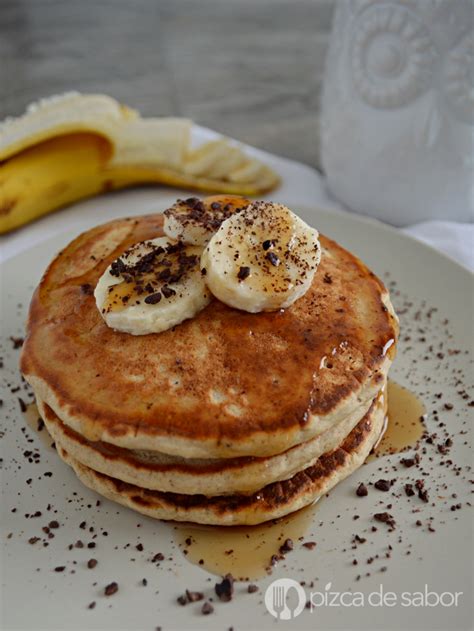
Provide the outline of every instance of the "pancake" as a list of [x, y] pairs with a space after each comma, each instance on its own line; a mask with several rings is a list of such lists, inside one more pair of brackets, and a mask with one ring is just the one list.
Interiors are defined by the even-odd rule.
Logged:
[[67, 426], [91, 441], [101, 441], [127, 449], [155, 451], [186, 458], [221, 458], [276, 455], [326, 432], [376, 396], [385, 380], [396, 346], [398, 324], [385, 287], [359, 259], [326, 237], [321, 236], [322, 261], [309, 292], [289, 308], [280, 312], [251, 314], [233, 309], [215, 300], [191, 320], [165, 332], [138, 337], [108, 329], [95, 306], [92, 290], [107, 266], [131, 244], [163, 235], [161, 214], [109, 222], [79, 236], [57, 256], [47, 270], [33, 297], [21, 360], [21, 371], [36, 393]]
[[114, 501], [148, 516], [164, 520], [187, 521], [218, 526], [254, 525], [289, 514], [314, 502], [361, 465], [379, 438], [383, 428], [385, 411], [383, 403], [380, 399], [356, 426], [338, 448], [321, 456], [314, 465], [303, 470], [288, 480], [271, 484], [251, 495], [229, 495], [209, 498], [203, 495], [187, 495], [147, 490], [95, 471], [76, 460], [57, 442], [57, 450], [62, 459], [72, 467], [79, 478], [89, 488]]
[[366, 414], [370, 405], [365, 404], [344, 420], [311, 440], [293, 447], [281, 454], [268, 457], [243, 457], [227, 459], [186, 459], [157, 452], [129, 450], [100, 441], [92, 443], [63, 423], [49, 406], [37, 399], [38, 409], [53, 440], [61, 444], [70, 456], [84, 465], [101, 473], [144, 488], [186, 494], [202, 494], [209, 496], [228, 494], [246, 494], [254, 492], [270, 483], [290, 478], [297, 472], [314, 464], [321, 455], [335, 449]]

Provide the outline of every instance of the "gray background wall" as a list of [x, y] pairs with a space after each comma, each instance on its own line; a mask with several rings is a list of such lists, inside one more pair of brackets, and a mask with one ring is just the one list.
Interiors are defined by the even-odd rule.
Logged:
[[0, 118], [21, 113], [28, 103], [41, 97], [73, 89], [107, 93], [149, 115], [182, 115], [229, 135], [276, 153], [318, 166], [318, 117], [320, 88], [333, 7], [331, 0], [0, 0]]

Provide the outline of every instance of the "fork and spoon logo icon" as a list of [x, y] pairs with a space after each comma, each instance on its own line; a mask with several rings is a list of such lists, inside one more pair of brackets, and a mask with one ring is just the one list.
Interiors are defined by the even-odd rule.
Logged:
[[[274, 581], [268, 586], [265, 595], [265, 604], [267, 609], [271, 615], [280, 620], [289, 620], [296, 617], [303, 611], [306, 601], [306, 595], [304, 589], [297, 581], [287, 578], [282, 578]], [[293, 597], [296, 592], [296, 599]]]

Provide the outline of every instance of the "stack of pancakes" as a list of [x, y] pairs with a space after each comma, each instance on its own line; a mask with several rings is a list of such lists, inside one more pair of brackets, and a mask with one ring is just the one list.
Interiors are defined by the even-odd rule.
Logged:
[[132, 244], [163, 235], [161, 214], [111, 222], [82, 234], [53, 260], [36, 291], [30, 309], [27, 338], [23, 347], [21, 370], [36, 394], [39, 410], [60, 454], [87, 486], [113, 500], [152, 517], [222, 525], [255, 524], [284, 515], [308, 505], [361, 465], [383, 431], [386, 405], [384, 390], [398, 335], [398, 324], [385, 287], [356, 257], [322, 235], [322, 260], [310, 290], [285, 311], [252, 314], [235, 310], [215, 300], [195, 317], [164, 333], [136, 336], [114, 331], [106, 325], [96, 307], [92, 290], [108, 265]]

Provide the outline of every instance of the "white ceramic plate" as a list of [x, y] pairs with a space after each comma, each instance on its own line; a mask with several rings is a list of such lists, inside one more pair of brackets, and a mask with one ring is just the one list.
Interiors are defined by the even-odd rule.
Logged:
[[[216, 577], [188, 561], [175, 542], [174, 526], [146, 518], [105, 500], [96, 508], [97, 495], [84, 488], [35, 431], [27, 427], [17, 397], [27, 400], [26, 392], [14, 392], [20, 381], [17, 365], [19, 354], [8, 336], [22, 336], [29, 298], [48, 262], [76, 233], [63, 233], [4, 263], [1, 269], [1, 312], [3, 400], [0, 446], [3, 458], [1, 511], [2, 559], [2, 585], [1, 618], [4, 629], [182, 629], [272, 629], [277, 622], [264, 606], [264, 591], [273, 580], [285, 577], [305, 582], [305, 598], [319, 605], [289, 621], [279, 621], [279, 628], [304, 629], [326, 628], [335, 629], [458, 629], [472, 627], [471, 516], [469, 503], [470, 422], [473, 409], [463, 394], [472, 371], [472, 277], [467, 271], [435, 251], [379, 223], [343, 214], [301, 207], [296, 209], [306, 220], [357, 254], [392, 287], [393, 298], [401, 316], [402, 333], [399, 351], [391, 376], [422, 397], [428, 411], [427, 431], [439, 433], [433, 444], [426, 443], [421, 463], [430, 503], [405, 496], [403, 485], [423, 476], [419, 469], [402, 467], [399, 454], [372, 461], [335, 489], [316, 509], [303, 539], [318, 542], [311, 552], [295, 540], [295, 550], [267, 576], [257, 581], [259, 593], [247, 594], [247, 583], [237, 583], [231, 603], [217, 602], [213, 591]], [[214, 614], [202, 616], [199, 602], [180, 607], [175, 599], [187, 589], [203, 591], [207, 597], [214, 597]], [[117, 216], [144, 211], [143, 192], [129, 192], [113, 198]], [[387, 510], [397, 519], [394, 533], [373, 520], [373, 513]], [[374, 489], [370, 484], [381, 477], [397, 479], [388, 494]], [[439, 452], [437, 444], [444, 441], [446, 428], [454, 441], [446, 456]], [[60, 526], [49, 541], [41, 528], [56, 519]], [[77, 540], [96, 542], [96, 549], [67, 549]], [[103, 594], [104, 586], [112, 581], [119, 582], [119, 592], [107, 598]], [[359, 499], [354, 491], [361, 480], [369, 485], [369, 496]], [[40, 462], [30, 462], [24, 451], [40, 451]], [[149, 561], [155, 552], [164, 552], [165, 560], [158, 565]], [[368, 540], [352, 550], [353, 534]], [[395, 593], [379, 606], [380, 591]], [[99, 560], [96, 569], [87, 569], [86, 563], [91, 557]], [[96, 199], [87, 204], [97, 204], [97, 224], [101, 204]], [[431, 605], [444, 592], [443, 604]], [[41, 538], [34, 545], [27, 542], [35, 535]], [[86, 607], [91, 601], [97, 602], [93, 611]], [[41, 517], [25, 517], [40, 511]], [[425, 602], [425, 589], [432, 593]], [[459, 502], [462, 509], [451, 510]], [[135, 550], [139, 542], [145, 550]], [[352, 595], [333, 596], [350, 591]], [[78, 527], [85, 520], [86, 530]]]

